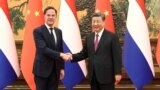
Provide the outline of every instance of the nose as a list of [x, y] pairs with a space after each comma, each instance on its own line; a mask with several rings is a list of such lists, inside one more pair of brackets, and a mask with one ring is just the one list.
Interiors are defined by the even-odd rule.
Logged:
[[94, 22], [93, 25], [97, 25], [97, 22]]
[[49, 16], [49, 18], [53, 18], [53, 16]]

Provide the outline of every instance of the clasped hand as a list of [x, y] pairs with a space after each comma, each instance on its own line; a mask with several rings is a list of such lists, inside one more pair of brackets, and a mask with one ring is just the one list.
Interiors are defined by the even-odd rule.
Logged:
[[61, 53], [60, 55], [63, 60], [66, 61], [71, 61], [72, 59], [72, 54], [70, 53]]

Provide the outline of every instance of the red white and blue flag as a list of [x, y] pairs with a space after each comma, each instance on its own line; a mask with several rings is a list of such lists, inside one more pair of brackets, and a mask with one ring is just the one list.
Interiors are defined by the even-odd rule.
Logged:
[[[63, 44], [64, 52], [68, 52], [75, 53], [79, 52], [82, 48], [82, 43], [79, 29], [77, 21], [77, 17], [75, 4], [75, 0], [61, 0], [60, 10], [59, 15], [58, 27], [62, 30], [63, 35], [63, 39], [64, 43]], [[77, 63], [65, 62], [65, 76], [63, 80], [62, 80], [64, 85], [66, 88], [68, 90], [72, 89], [73, 86], [77, 85], [80, 81], [84, 79], [86, 75], [87, 74], [85, 61], [84, 60]]]
[[11, 26], [9, 17], [10, 15], [9, 16], [9, 11], [8, 7], [7, 0], [0, 0], [0, 90], [2, 90], [8, 85], [19, 77], [20, 73], [20, 71], [19, 67], [17, 54], [15, 44], [15, 42]]
[[147, 25], [145, 16], [141, 8], [137, 2], [136, 0], [129, 0], [129, 5], [127, 21], [127, 29], [125, 34], [124, 45], [124, 50], [123, 54], [124, 64], [125, 69], [129, 77], [132, 81], [138, 90], [142, 90], [142, 88], [152, 80], [155, 75], [154, 70], [152, 56], [151, 52], [151, 48], [149, 38], [149, 34]]

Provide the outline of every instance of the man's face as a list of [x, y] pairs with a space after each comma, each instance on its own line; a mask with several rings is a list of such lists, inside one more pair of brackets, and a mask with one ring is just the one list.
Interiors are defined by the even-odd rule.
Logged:
[[56, 18], [56, 14], [55, 10], [51, 9], [47, 10], [47, 11], [45, 15], [45, 21], [47, 25], [52, 26], [53, 26], [54, 23]]
[[104, 25], [104, 22], [101, 17], [92, 17], [92, 31], [95, 32], [99, 32], [103, 29]]

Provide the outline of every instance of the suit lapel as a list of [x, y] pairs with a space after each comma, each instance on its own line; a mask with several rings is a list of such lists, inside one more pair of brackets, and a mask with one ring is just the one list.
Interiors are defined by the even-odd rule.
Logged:
[[53, 47], [54, 45], [54, 43], [52, 38], [51, 37], [50, 33], [45, 25], [42, 27], [42, 31], [44, 35], [44, 38], [45, 36], [47, 41], [48, 39], [49, 43], [50, 41]]
[[56, 28], [54, 28], [56, 36], [57, 41], [56, 45], [57, 44], [56, 46], [58, 46], [58, 42], [60, 38], [58, 31]]
[[91, 38], [89, 39], [91, 43], [91, 47], [90, 45], [91, 49], [92, 50], [94, 50], [91, 52], [95, 52], [94, 46], [94, 42], [95, 34], [93, 32], [91, 35]]
[[105, 38], [105, 30], [104, 30], [101, 37], [99, 41], [98, 46], [96, 51], [98, 51], [98, 50], [103, 43]]

